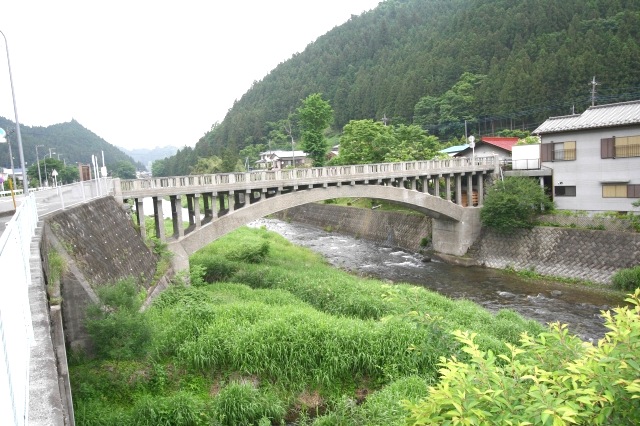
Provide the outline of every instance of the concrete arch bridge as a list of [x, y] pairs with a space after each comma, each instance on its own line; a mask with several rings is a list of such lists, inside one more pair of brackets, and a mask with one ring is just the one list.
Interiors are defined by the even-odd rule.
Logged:
[[[299, 205], [336, 198], [359, 197], [389, 200], [413, 209], [433, 218], [433, 246], [437, 252], [459, 256], [465, 254], [480, 232], [479, 211], [483, 202], [483, 195], [486, 182], [499, 168], [499, 159], [495, 157], [457, 158], [438, 160], [279, 170], [262, 170], [249, 172], [123, 180], [114, 179], [116, 199], [133, 200], [136, 208], [140, 233], [145, 237], [143, 198], [153, 198], [155, 229], [155, 236], [168, 243], [175, 256], [174, 265], [181, 269], [188, 265], [188, 256], [216, 239], [237, 228], [261, 217]], [[163, 198], [169, 198], [174, 234], [165, 236]], [[187, 218], [183, 218], [182, 197], [187, 201]], [[205, 209], [201, 211], [200, 198]]]

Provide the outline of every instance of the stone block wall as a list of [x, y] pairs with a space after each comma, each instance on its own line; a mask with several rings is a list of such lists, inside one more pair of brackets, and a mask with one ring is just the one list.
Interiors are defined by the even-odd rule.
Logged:
[[[90, 339], [84, 326], [87, 305], [99, 301], [95, 292], [97, 287], [131, 277], [135, 278], [137, 283], [148, 289], [153, 285], [152, 280], [156, 270], [157, 256], [151, 252], [134, 228], [131, 220], [117, 201], [112, 197], [106, 197], [66, 210], [45, 219], [44, 230], [40, 246], [41, 256], [48, 285], [59, 285], [60, 291], [65, 340], [70, 347], [91, 351]], [[52, 283], [48, 261], [49, 255], [54, 249], [63, 259], [65, 266], [59, 283]]]
[[493, 268], [501, 268], [512, 267], [517, 270], [531, 269], [545, 275], [588, 280], [601, 283], [609, 283], [616, 270], [640, 265], [640, 233], [630, 233], [548, 227], [537, 227], [531, 230], [520, 230], [506, 235], [502, 235], [485, 229], [468, 254], [476, 259], [482, 265]]
[[306, 223], [317, 227], [376, 242], [383, 245], [397, 247], [416, 252], [420, 250], [423, 238], [431, 239], [432, 223], [431, 218], [418, 214], [411, 214], [313, 203], [292, 208], [279, 212], [275, 216], [282, 220], [289, 220]]

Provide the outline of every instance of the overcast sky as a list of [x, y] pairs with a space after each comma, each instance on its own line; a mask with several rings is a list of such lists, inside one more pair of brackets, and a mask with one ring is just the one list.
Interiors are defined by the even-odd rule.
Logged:
[[[309, 43], [354, 16], [375, 8], [381, 0], [252, 0], [248, 1], [192, 0], [174, 1], [152, 0], [3, 0], [0, 9], [0, 29], [7, 37], [19, 120], [22, 125], [43, 126], [75, 120], [113, 145], [129, 148], [152, 148], [156, 146], [193, 146], [215, 122], [221, 122], [229, 109], [252, 85], [297, 52], [302, 52]], [[4, 41], [0, 38], [0, 115], [15, 121]]]

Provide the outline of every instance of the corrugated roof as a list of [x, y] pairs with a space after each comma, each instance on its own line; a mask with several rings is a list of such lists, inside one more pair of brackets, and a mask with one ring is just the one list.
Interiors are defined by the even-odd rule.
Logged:
[[482, 137], [481, 141], [488, 144], [496, 146], [510, 152], [512, 151], [512, 147], [520, 140], [516, 137]]
[[555, 133], [578, 130], [622, 126], [636, 124], [640, 124], [640, 100], [626, 102], [595, 106], [590, 107], [580, 115], [574, 115], [555, 117], [549, 118], [536, 129], [533, 134], [542, 134]]
[[463, 144], [465, 145], [459, 145], [453, 146], [440, 150], [439, 152], [448, 154], [460, 152], [468, 147], [468, 144]]

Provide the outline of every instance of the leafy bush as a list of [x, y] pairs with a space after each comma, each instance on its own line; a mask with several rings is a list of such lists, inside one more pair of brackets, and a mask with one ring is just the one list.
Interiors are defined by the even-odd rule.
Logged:
[[640, 266], [636, 266], [632, 268], [623, 269], [618, 271], [613, 275], [612, 280], [613, 287], [625, 291], [633, 291], [640, 286]]
[[101, 303], [90, 305], [87, 310], [87, 319], [86, 324], [87, 330], [91, 337], [97, 356], [119, 360], [136, 358], [145, 354], [151, 339], [151, 328], [144, 314], [139, 312], [143, 300], [138, 295], [136, 287], [132, 279], [119, 281], [115, 284], [101, 287], [96, 291]]
[[535, 224], [535, 217], [544, 211], [553, 210], [553, 202], [544, 194], [544, 190], [539, 186], [536, 180], [525, 177], [509, 177], [497, 182], [488, 190], [480, 216], [483, 224], [502, 233], [507, 233], [517, 229], [531, 229]]
[[615, 315], [608, 312], [603, 313], [606, 325], [611, 331], [595, 346], [581, 341], [567, 332], [566, 327], [556, 324], [550, 325], [550, 330], [534, 338], [524, 333], [519, 346], [509, 345], [511, 354], [497, 356], [491, 351], [481, 351], [474, 341], [475, 333], [457, 331], [453, 334], [464, 346], [464, 350], [471, 358], [468, 364], [454, 357], [441, 360], [441, 378], [438, 384], [429, 388], [429, 396], [418, 403], [403, 402], [411, 412], [408, 424], [415, 425], [438, 424], [462, 425], [473, 424], [529, 424], [552, 425], [578, 424], [589, 425], [640, 425], [640, 364], [636, 361], [640, 348], [640, 288], [627, 300], [633, 306], [614, 309]]

